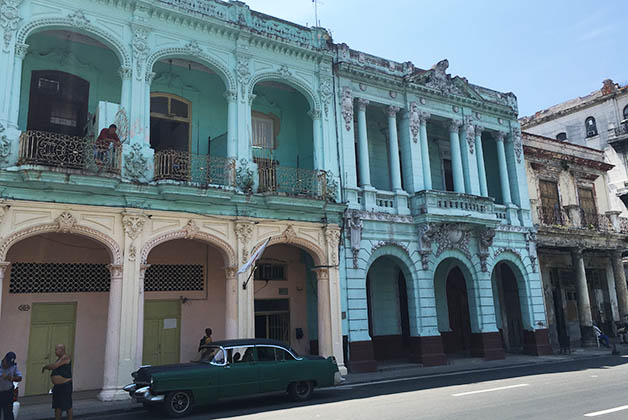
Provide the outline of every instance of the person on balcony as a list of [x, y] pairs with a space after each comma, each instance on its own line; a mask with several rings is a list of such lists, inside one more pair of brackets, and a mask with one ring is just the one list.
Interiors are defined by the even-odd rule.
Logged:
[[[117, 134], [117, 127], [115, 124], [111, 124], [108, 128], [103, 128], [100, 133], [96, 141], [94, 154], [96, 163], [100, 168], [109, 164], [110, 166], [113, 162], [113, 154], [111, 157], [109, 153], [114, 153], [114, 151], [119, 149], [121, 142]], [[113, 144], [113, 151], [112, 149]]]

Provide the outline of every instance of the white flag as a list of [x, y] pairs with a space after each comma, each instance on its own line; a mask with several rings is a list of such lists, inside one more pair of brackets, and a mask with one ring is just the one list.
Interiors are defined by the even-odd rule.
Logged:
[[270, 240], [270, 238], [268, 238], [263, 244], [255, 253], [251, 255], [247, 262], [238, 270], [237, 274], [241, 274], [245, 272], [257, 261], [264, 251]]

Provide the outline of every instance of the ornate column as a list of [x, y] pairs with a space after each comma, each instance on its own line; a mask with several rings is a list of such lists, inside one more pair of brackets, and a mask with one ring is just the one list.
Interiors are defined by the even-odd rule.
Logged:
[[462, 164], [460, 145], [460, 141], [458, 131], [462, 123], [460, 120], [451, 120], [449, 127], [450, 137], [450, 147], [452, 167], [454, 188], [454, 191], [458, 193], [465, 193], [464, 178]]
[[22, 75], [22, 69], [23, 61], [28, 52], [29, 44], [16, 44], [13, 65], [13, 78], [11, 84], [11, 91], [7, 98], [10, 103], [10, 109], [8, 119], [8, 126], [17, 129], [18, 125], [20, 102], [20, 98]]
[[116, 395], [120, 393], [120, 385], [118, 382], [118, 374], [120, 347], [120, 341], [122, 284], [123, 266], [113, 264], [109, 266], [110, 270], [110, 280], [108, 312], [105, 350], [103, 388], [97, 397], [102, 401], [109, 401], [115, 399]]
[[573, 267], [576, 273], [576, 282], [578, 310], [581, 334], [581, 340], [582, 346], [591, 346], [595, 345], [596, 341], [592, 326], [592, 316], [584, 262], [583, 257], [583, 250], [579, 248], [572, 250]]
[[367, 189], [372, 188], [370, 178], [370, 166], [369, 159], [368, 140], [366, 118], [366, 107], [370, 101], [358, 97], [357, 101], [358, 105], [358, 143], [359, 163], [360, 187]]
[[622, 257], [622, 252], [619, 250], [615, 250], [611, 255], [611, 259], [615, 280], [615, 284], [621, 321], [626, 321], [626, 316], [628, 316], [628, 290]]
[[420, 131], [421, 160], [423, 171], [423, 176], [424, 186], [425, 190], [431, 190], [432, 188], [431, 170], [430, 163], [429, 149], [426, 125], [428, 120], [431, 115], [428, 113], [423, 111], [419, 113]]
[[121, 93], [120, 108], [126, 110], [127, 114], [131, 106], [131, 101], [132, 79], [133, 71], [131, 67], [122, 66], [118, 69], [118, 73], [121, 79]]
[[320, 356], [327, 357], [333, 355], [332, 342], [332, 334], [330, 298], [329, 268], [324, 267], [311, 270], [317, 274], [317, 309], [318, 331], [318, 352]]
[[144, 314], [145, 292], [144, 294], [145, 276], [146, 271], [150, 266], [150, 264], [141, 264], [138, 279], [138, 289], [139, 293], [137, 305], [137, 337], [135, 357], [135, 364], [138, 369], [143, 363], [143, 341], [144, 319]]
[[225, 267], [226, 281], [225, 312], [225, 339], [234, 339], [238, 338], [238, 282], [237, 267]]
[[308, 113], [312, 119], [313, 125], [313, 146], [314, 170], [323, 170], [323, 141], [322, 137], [321, 114], [321, 110], [311, 109]]
[[237, 156], [238, 141], [237, 130], [237, 92], [233, 90], [227, 90], [224, 94], [228, 104], [228, 115], [227, 138], [227, 157], [235, 159]]
[[[237, 338], [254, 337], [254, 325], [248, 325], [254, 322], [254, 313], [252, 313], [254, 302], [251, 291], [254, 290], [254, 285], [250, 284], [245, 291], [243, 290], [240, 283], [236, 278], [237, 302]], [[245, 264], [249, 257], [249, 242], [252, 237], [254, 229], [254, 223], [244, 221], [235, 223], [234, 229], [237, 240], [237, 249], [239, 265]], [[250, 273], [244, 273], [242, 276], [245, 281]]]
[[389, 162], [391, 182], [391, 187], [394, 192], [401, 192], [402, 190], [398, 140], [396, 115], [400, 108], [393, 106], [389, 106], [385, 108], [385, 112], [388, 118], [389, 144], [388, 152], [389, 156]]
[[500, 131], [501, 132], [497, 132], [495, 139], [496, 140], [498, 160], [498, 166], [500, 178], [500, 182], [503, 202], [506, 205], [511, 205], [512, 203], [509, 181], [508, 176], [508, 171], [505, 153], [504, 143], [505, 133]]
[[341, 374], [346, 374], [346, 369], [344, 365], [343, 350], [342, 327], [342, 319], [339, 264], [340, 260], [339, 255], [339, 244], [341, 235], [339, 227], [334, 225], [328, 225], [325, 229], [325, 234], [327, 250], [327, 258], [329, 269], [329, 289], [330, 319], [329, 323], [331, 336], [331, 353], [336, 359]]
[[486, 176], [486, 172], [483, 154], [482, 133], [484, 129], [482, 126], [476, 125], [474, 126], [475, 136], [475, 151], [478, 170], [478, 175], [480, 187], [480, 194], [485, 197], [488, 197], [488, 192]]
[[0, 323], [2, 320], [2, 316], [1, 318], [2, 310], [2, 303], [3, 285], [6, 271], [9, 267], [10, 266], [10, 262], [1, 262], [0, 265]]
[[478, 175], [478, 170], [475, 155], [475, 145], [474, 130], [470, 118], [466, 118], [464, 123], [461, 127], [459, 133], [461, 148], [462, 162], [464, 177], [465, 190], [467, 194], [480, 195], [480, 191]]

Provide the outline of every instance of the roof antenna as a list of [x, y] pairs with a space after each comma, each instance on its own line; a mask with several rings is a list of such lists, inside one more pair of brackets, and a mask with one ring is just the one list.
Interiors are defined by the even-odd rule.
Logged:
[[320, 22], [318, 19], [318, 7], [319, 3], [321, 5], [325, 4], [320, 0], [312, 0], [313, 5], [314, 3], [315, 19], [315, 26], [320, 27]]

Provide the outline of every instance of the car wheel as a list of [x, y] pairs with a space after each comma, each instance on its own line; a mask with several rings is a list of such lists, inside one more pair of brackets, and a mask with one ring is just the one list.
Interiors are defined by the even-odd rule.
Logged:
[[166, 410], [170, 417], [182, 417], [190, 414], [192, 409], [192, 398], [191, 393], [184, 391], [175, 391], [169, 393], [166, 398]]
[[297, 401], [306, 401], [310, 399], [313, 393], [314, 387], [313, 382], [309, 381], [300, 381], [291, 383], [289, 387], [289, 394], [292, 400]]

